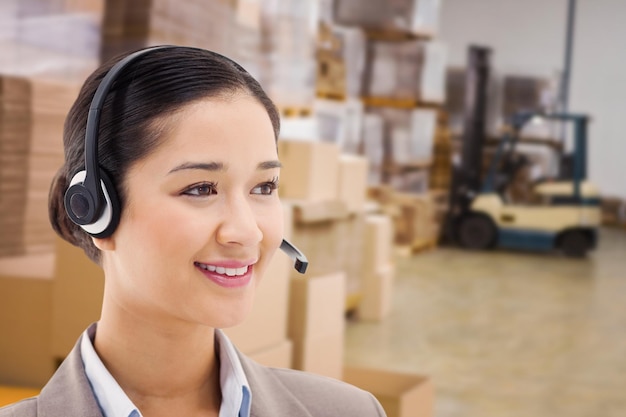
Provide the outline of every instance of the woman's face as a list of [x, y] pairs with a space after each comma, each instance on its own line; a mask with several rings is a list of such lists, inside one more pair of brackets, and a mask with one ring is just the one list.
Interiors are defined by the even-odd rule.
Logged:
[[220, 328], [237, 324], [245, 318], [252, 305], [255, 289], [283, 236], [283, 213], [276, 188], [280, 172], [273, 128], [266, 110], [253, 97], [240, 93], [232, 97], [207, 99], [190, 105], [166, 121], [169, 127], [162, 144], [146, 157], [132, 166], [125, 180], [127, 200], [118, 229], [104, 246], [103, 259], [107, 282], [106, 297], [127, 314], [134, 315], [143, 320], [157, 320], [161, 324], [180, 321]]

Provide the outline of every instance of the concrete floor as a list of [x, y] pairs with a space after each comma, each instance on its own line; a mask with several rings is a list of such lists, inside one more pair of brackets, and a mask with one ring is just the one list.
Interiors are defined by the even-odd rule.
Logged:
[[600, 246], [587, 260], [573, 260], [558, 256], [499, 251], [489, 252], [471, 252], [446, 248], [398, 259], [392, 312], [383, 322], [369, 323], [353, 320], [347, 326], [345, 363], [349, 365], [358, 365], [431, 375], [436, 390], [435, 417], [591, 417], [626, 417], [626, 231], [602, 230]]

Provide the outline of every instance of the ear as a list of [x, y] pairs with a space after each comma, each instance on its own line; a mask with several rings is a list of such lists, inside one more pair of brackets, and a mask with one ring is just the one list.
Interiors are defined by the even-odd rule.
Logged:
[[92, 237], [92, 241], [93, 243], [96, 247], [97, 248], [102, 251], [110, 251], [115, 250], [115, 244], [114, 240], [110, 237], [104, 238], [98, 238]]

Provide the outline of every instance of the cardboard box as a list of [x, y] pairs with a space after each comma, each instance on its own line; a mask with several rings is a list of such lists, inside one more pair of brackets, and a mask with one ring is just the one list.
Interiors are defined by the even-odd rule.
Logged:
[[337, 144], [342, 152], [350, 154], [358, 154], [362, 140], [363, 120], [363, 114], [364, 110], [362, 101], [359, 99], [352, 98], [341, 101], [317, 99], [314, 104], [314, 108], [318, 134], [324, 141]]
[[290, 200], [290, 203], [293, 208], [293, 216], [294, 222], [298, 228], [304, 224], [308, 224], [340, 220], [347, 218], [349, 214], [346, 204], [342, 201], [338, 199], [333, 200], [319, 201], [315, 202]]
[[[346, 273], [347, 293], [351, 294], [359, 291], [363, 265], [363, 249], [364, 241], [363, 237], [365, 213], [357, 213], [349, 214], [343, 202], [339, 201], [323, 203], [294, 203], [294, 215], [295, 221], [293, 242], [307, 257], [309, 261], [307, 276], [313, 276], [342, 271]], [[292, 269], [292, 278], [299, 278], [298, 274]]]
[[399, 244], [405, 244], [410, 245], [423, 242], [434, 241], [438, 240], [440, 225], [436, 220], [437, 208], [433, 194], [429, 193], [425, 194], [420, 194], [401, 192], [397, 192], [393, 194], [392, 201], [386, 206], [393, 210], [393, 215], [395, 235], [395, 242]]
[[54, 276], [52, 315], [52, 354], [57, 358], [64, 358], [69, 352], [82, 332], [92, 323], [99, 319], [101, 310], [104, 284], [104, 274], [101, 268], [92, 262], [80, 248], [76, 247], [57, 237], [56, 244], [56, 264]]
[[293, 361], [293, 345], [290, 339], [286, 339], [272, 346], [247, 354], [248, 357], [265, 366], [277, 368], [291, 368]]
[[412, 41], [394, 42], [379, 40], [370, 40], [368, 57], [363, 84], [363, 93], [365, 97], [376, 97], [411, 102], [443, 103], [445, 99], [445, 91], [447, 52], [446, 46], [442, 42], [416, 40]]
[[309, 201], [337, 200], [339, 164], [339, 147], [335, 144], [320, 142], [285, 140], [278, 140], [278, 154], [283, 166], [281, 174], [279, 193], [281, 197]]
[[303, 339], [293, 340], [293, 368], [300, 370], [330, 377], [332, 378], [341, 379], [343, 374], [344, 336], [343, 332], [307, 336]]
[[[398, 164], [410, 164], [432, 160], [436, 128], [437, 112], [431, 109], [401, 109], [380, 107], [368, 109], [368, 115], [375, 114], [382, 118], [384, 136], [378, 151], [383, 154], [378, 157], [381, 163], [386, 160]], [[377, 149], [374, 143], [367, 143], [366, 153], [375, 154]], [[369, 141], [376, 139], [372, 137]]]
[[393, 32], [401, 31], [432, 36], [437, 33], [439, 24], [440, 0], [398, 0], [394, 1], [384, 0], [335, 0], [334, 17], [337, 23], [352, 26], [359, 26]]
[[[364, 250], [365, 242], [364, 238], [365, 228], [365, 213], [356, 213], [344, 220], [335, 222], [334, 231], [337, 252], [335, 256], [337, 257], [340, 268], [346, 275], [346, 293], [348, 297], [358, 296], [361, 290], [363, 272], [365, 268]], [[346, 305], [346, 308], [350, 306]]]
[[[40, 387], [44, 385], [54, 372], [54, 362], [50, 349], [51, 329], [52, 292], [53, 282], [49, 279], [37, 279], [3, 275], [0, 280], [0, 336], [0, 384]], [[35, 269], [37, 264], [31, 263], [30, 268]]]
[[302, 339], [316, 335], [321, 335], [343, 333], [345, 326], [344, 311], [346, 296], [346, 278], [344, 272], [334, 272], [327, 275], [296, 278], [291, 278], [291, 288], [288, 327], [288, 336], [295, 342]]
[[344, 367], [342, 380], [372, 393], [382, 405], [388, 417], [433, 417], [434, 390], [430, 378], [421, 375], [353, 367]]
[[388, 215], [380, 214], [369, 214], [365, 217], [364, 234], [364, 242], [365, 240], [363, 260], [366, 269], [377, 271], [379, 269], [386, 266], [392, 261], [393, 239], [393, 225], [392, 220]]
[[379, 321], [387, 317], [391, 310], [393, 303], [393, 287], [395, 272], [395, 268], [392, 263], [374, 270], [366, 271], [363, 277], [361, 299], [358, 309], [358, 315], [360, 319], [365, 320]]
[[319, 25], [316, 55], [318, 65], [317, 78], [317, 94], [321, 97], [326, 97], [334, 99], [359, 98], [361, 90], [361, 79], [365, 64], [366, 38], [364, 31], [360, 28], [331, 25], [323, 23]]
[[39, 389], [18, 387], [6, 386], [0, 386], [0, 407], [7, 405], [12, 404], [24, 399], [38, 395], [40, 391]]
[[362, 212], [364, 209], [367, 191], [368, 161], [365, 157], [344, 154], [340, 156], [339, 183], [339, 197], [346, 205], [348, 211], [352, 213], [357, 212]]

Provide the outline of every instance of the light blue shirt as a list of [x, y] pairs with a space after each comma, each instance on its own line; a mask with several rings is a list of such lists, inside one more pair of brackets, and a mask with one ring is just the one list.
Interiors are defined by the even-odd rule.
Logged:
[[[93, 347], [93, 342], [96, 331], [95, 323], [85, 331], [82, 338], [80, 349], [86, 375], [91, 385], [92, 389], [105, 417], [142, 417], [141, 413], [128, 397], [104, 365]], [[219, 357], [220, 367], [220, 381], [222, 396], [222, 401], [218, 417], [250, 417], [251, 394], [248, 382], [234, 347], [226, 335], [221, 330], [215, 329], [215, 339]]]

